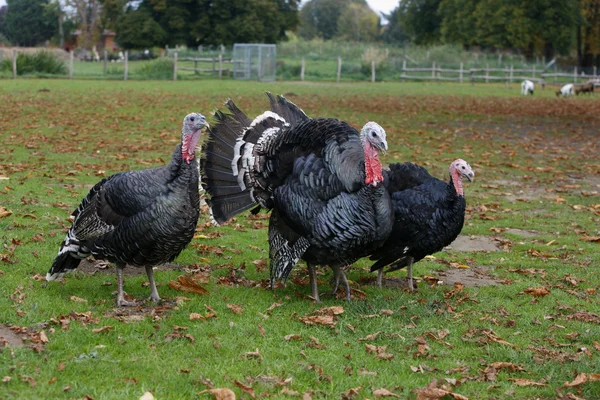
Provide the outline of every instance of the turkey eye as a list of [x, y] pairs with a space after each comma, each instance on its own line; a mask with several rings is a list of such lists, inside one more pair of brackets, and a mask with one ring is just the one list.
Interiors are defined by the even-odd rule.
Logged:
[[465, 166], [462, 166], [463, 171], [465, 168]]
[[195, 117], [191, 117], [190, 120], [192, 122], [196, 121], [195, 120]]

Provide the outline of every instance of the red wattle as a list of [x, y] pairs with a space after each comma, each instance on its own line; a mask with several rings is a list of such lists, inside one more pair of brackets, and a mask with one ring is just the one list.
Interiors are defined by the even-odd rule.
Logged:
[[376, 187], [378, 183], [383, 182], [382, 167], [378, 157], [378, 153], [376, 149], [371, 146], [367, 141], [364, 146], [365, 162], [365, 176], [366, 174], [365, 185], [374, 184]]

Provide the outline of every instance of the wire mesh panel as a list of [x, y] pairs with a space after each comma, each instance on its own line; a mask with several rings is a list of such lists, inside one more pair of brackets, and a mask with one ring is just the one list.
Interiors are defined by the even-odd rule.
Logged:
[[247, 80], [274, 81], [276, 77], [276, 45], [272, 44], [234, 44], [233, 57], [233, 75], [235, 79]]

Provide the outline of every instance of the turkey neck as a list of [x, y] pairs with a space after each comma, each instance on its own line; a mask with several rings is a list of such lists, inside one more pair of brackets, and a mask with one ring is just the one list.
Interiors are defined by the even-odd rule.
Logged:
[[457, 169], [453, 168], [450, 173], [451, 178], [451, 182], [455, 190], [456, 194], [460, 196], [464, 196], [463, 188], [462, 179]]
[[383, 181], [382, 168], [378, 155], [378, 150], [372, 146], [368, 140], [364, 140], [363, 145], [365, 161], [365, 176], [366, 174], [365, 184], [370, 185], [376, 186]]
[[182, 158], [182, 145], [180, 142], [176, 147], [173, 153], [169, 169], [171, 177], [171, 182], [181, 182], [184, 184], [190, 183], [196, 187], [198, 187], [199, 180], [198, 179], [198, 158], [194, 157], [189, 164]]

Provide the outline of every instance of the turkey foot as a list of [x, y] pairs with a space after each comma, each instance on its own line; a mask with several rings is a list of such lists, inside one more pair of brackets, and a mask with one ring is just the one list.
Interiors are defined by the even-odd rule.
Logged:
[[346, 294], [346, 299], [351, 302], [351, 292], [349, 283], [342, 268], [336, 267], [338, 268], [334, 268], [334, 277], [335, 283], [334, 288], [332, 294], [335, 296], [340, 284], [340, 281], [344, 283]]
[[156, 304], [158, 304], [161, 299], [158, 293], [153, 275], [153, 268], [150, 266], [146, 266], [145, 269], [147, 274], [151, 289], [151, 294], [149, 298], [147, 299], [152, 301]]
[[316, 302], [320, 302], [320, 298], [318, 290], [317, 281], [316, 270], [313, 264], [307, 263], [307, 267], [310, 280], [310, 284], [313, 298]]

